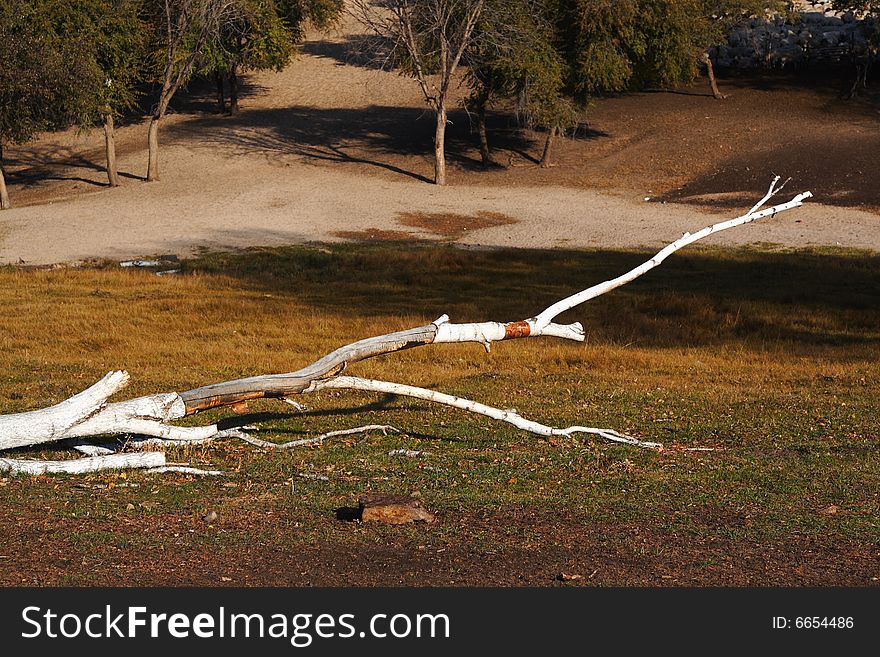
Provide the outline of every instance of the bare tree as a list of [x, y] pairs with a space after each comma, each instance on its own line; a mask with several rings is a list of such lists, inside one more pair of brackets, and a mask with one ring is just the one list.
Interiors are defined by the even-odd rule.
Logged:
[[149, 150], [147, 180], [152, 181], [159, 179], [158, 160], [158, 137], [159, 123], [166, 113], [170, 102], [176, 92], [190, 77], [197, 61], [209, 41], [216, 38], [223, 19], [232, 5], [232, 0], [155, 0], [162, 3], [160, 11], [156, 12], [156, 20], [161, 22], [162, 44], [164, 52], [164, 63], [161, 76], [162, 86], [156, 106], [151, 118], [148, 135]]
[[381, 4], [372, 0], [353, 0], [354, 13], [360, 21], [379, 36], [393, 43], [392, 55], [398, 65], [418, 82], [427, 103], [435, 112], [436, 120], [434, 143], [435, 167], [434, 182], [439, 185], [446, 185], [445, 136], [450, 88], [465, 52], [474, 42], [476, 24], [486, 6], [486, 0], [388, 0]]

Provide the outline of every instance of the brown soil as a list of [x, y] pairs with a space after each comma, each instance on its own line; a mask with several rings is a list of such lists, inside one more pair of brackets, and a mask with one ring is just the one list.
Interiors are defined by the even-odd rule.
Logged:
[[[838, 85], [825, 79], [763, 76], [723, 81], [728, 98], [720, 102], [704, 94], [703, 83], [677, 93], [648, 93], [602, 100], [589, 115], [589, 126], [597, 136], [587, 158], [583, 158], [579, 182], [612, 189], [633, 180], [662, 200], [693, 202], [725, 208], [746, 204], [769, 171], [792, 178], [791, 186], [814, 190], [823, 204], [880, 209], [880, 170], [873, 164], [880, 141], [880, 95], [875, 88], [872, 96], [842, 101]], [[578, 148], [569, 142], [561, 151], [562, 161], [572, 166], [578, 160]]]
[[[814, 190], [823, 204], [878, 210], [880, 206], [880, 171], [873, 160], [880, 147], [880, 93], [875, 88], [865, 96], [843, 101], [840, 96], [842, 85], [832, 80], [779, 75], [721, 80], [726, 99], [718, 102], [705, 92], [703, 80], [681, 90], [629, 94], [596, 100], [585, 117], [587, 121], [568, 139], [559, 140], [551, 169], [536, 167], [544, 134], [520, 129], [509, 112], [491, 114], [489, 124], [496, 166], [483, 169], [466, 113], [454, 109], [449, 137], [450, 185], [485, 185], [501, 187], [561, 186], [650, 194], [654, 199], [724, 207], [739, 207], [765, 188], [771, 172], [792, 178], [792, 187]], [[416, 87], [398, 79], [390, 90], [384, 73], [343, 66], [352, 78], [364, 77], [382, 104], [356, 107], [364, 98], [345, 98], [334, 88], [317, 87], [314, 107], [274, 108], [279, 95], [290, 98], [303, 77], [313, 76], [322, 58], [306, 58], [281, 74], [251, 75], [243, 112], [235, 117], [216, 116], [196, 84], [188, 97], [182, 93], [177, 104], [187, 111], [168, 118], [164, 142], [187, 141], [240, 155], [286, 156], [339, 171], [374, 175], [393, 180], [430, 179], [430, 117], [421, 109]], [[53, 201], [99, 190], [105, 184], [98, 130], [85, 134], [52, 135], [23, 147], [7, 146], [5, 166], [17, 207]], [[119, 130], [117, 151], [122, 162], [143, 154], [141, 139], [145, 123], [137, 122]], [[121, 174], [130, 181], [142, 177], [136, 165]], [[369, 75], [383, 75], [381, 91]], [[354, 105], [349, 109], [329, 105]]]
[[453, 213], [437, 213], [415, 212], [401, 213], [398, 221], [403, 225], [418, 228], [444, 237], [459, 237], [463, 235], [469, 230], [478, 230], [493, 227], [514, 224], [517, 220], [502, 213], [486, 211], [480, 211], [473, 215], [468, 215]]
[[[30, 514], [26, 521], [7, 510], [0, 518], [0, 535], [4, 536], [0, 585], [35, 585], [312, 586], [488, 586], [670, 586], [693, 585], [730, 586], [820, 585], [859, 586], [876, 584], [880, 565], [880, 547], [794, 536], [779, 540], [734, 540], [724, 535], [738, 525], [721, 509], [704, 509], [694, 515], [694, 530], [680, 533], [654, 530], [648, 523], [612, 524], [546, 510], [517, 508], [490, 515], [441, 515], [436, 523], [402, 528], [336, 520], [332, 514], [308, 521], [325, 529], [326, 540], [298, 544], [294, 520], [252, 510], [209, 526], [197, 514], [136, 516], [111, 522], [84, 518], [62, 518], [50, 513], [40, 519]], [[86, 537], [112, 533], [116, 538], [95, 547]], [[454, 529], [455, 541], [442, 537]]]

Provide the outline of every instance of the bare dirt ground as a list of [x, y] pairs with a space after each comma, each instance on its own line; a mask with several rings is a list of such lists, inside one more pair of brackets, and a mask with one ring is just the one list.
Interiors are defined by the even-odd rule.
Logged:
[[[880, 147], [880, 111], [876, 96], [847, 101], [839, 99], [840, 80], [808, 81], [787, 76], [724, 80], [725, 102], [709, 98], [702, 83], [681, 91], [634, 94], [596, 101], [577, 137], [560, 141], [553, 169], [535, 166], [543, 135], [518, 129], [510, 113], [493, 114], [490, 123], [497, 167], [482, 170], [466, 113], [452, 112], [449, 139], [450, 187], [430, 186], [432, 122], [413, 80], [363, 64], [356, 26], [346, 23], [333, 35], [315, 35], [304, 44], [300, 58], [284, 72], [248, 75], [240, 114], [233, 117], [216, 114], [210, 89], [194, 84], [188, 94], [180, 94], [161, 132], [161, 181], [144, 185], [146, 122], [136, 120], [118, 131], [122, 187], [105, 188], [102, 132], [53, 134], [20, 148], [6, 148], [6, 166], [15, 208], [0, 217], [0, 262], [42, 264], [160, 254], [188, 255], [197, 250], [377, 237], [439, 239], [491, 246], [570, 247], [629, 247], [664, 243], [717, 217], [700, 216], [695, 209], [729, 217], [762, 195], [773, 173], [793, 178], [786, 192], [811, 189], [817, 198], [808, 207], [766, 223], [713, 238], [719, 244], [777, 243], [789, 246], [828, 245], [880, 250], [880, 174], [875, 159]], [[451, 237], [400, 223], [413, 212], [428, 216], [500, 214], [510, 218], [504, 225], [484, 226]]]
[[[756, 542], [657, 530], [649, 524], [608, 524], [568, 513], [558, 514], [532, 508], [515, 508], [502, 514], [466, 514], [440, 520], [440, 528], [422, 526], [408, 532], [375, 532], [356, 524], [316, 518], [326, 533], [324, 541], [296, 543], [297, 525], [257, 511], [208, 529], [197, 517], [182, 521], [178, 515], [114, 523], [83, 518], [0, 518], [0, 531], [6, 537], [0, 585], [207, 586], [604, 586], [857, 586], [876, 585], [877, 555], [876, 546], [795, 536], [780, 540]], [[482, 545], [435, 538], [436, 532], [460, 527], [481, 537]], [[729, 512], [707, 508], [705, 522], [722, 530], [731, 526]], [[222, 536], [249, 533], [261, 536], [259, 541], [225, 545]], [[94, 544], [94, 538], [123, 531], [129, 540]], [[30, 552], [38, 545], [43, 557], [36, 567]]]

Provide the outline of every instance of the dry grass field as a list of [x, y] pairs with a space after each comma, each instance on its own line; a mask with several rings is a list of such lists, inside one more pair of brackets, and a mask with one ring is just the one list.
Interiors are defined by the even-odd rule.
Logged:
[[[331, 391], [303, 399], [307, 412], [267, 401], [225, 422], [259, 424], [261, 437], [277, 441], [371, 423], [392, 424], [404, 433], [353, 437], [278, 453], [231, 441], [171, 452], [169, 460], [217, 467], [227, 474], [208, 479], [129, 472], [76, 477], [17, 477], [0, 479], [1, 582], [5, 584], [218, 585], [870, 585], [880, 576], [880, 425], [878, 421], [880, 294], [877, 254], [837, 250], [764, 249], [696, 249], [679, 254], [651, 274], [570, 314], [587, 328], [586, 344], [539, 339], [497, 344], [489, 356], [478, 346], [436, 345], [359, 363], [355, 373], [426, 386], [506, 407], [549, 424], [609, 426], [666, 445], [661, 453], [599, 442], [588, 437], [540, 439], [481, 417], [395, 397]], [[647, 254], [629, 251], [473, 251], [442, 245], [396, 243], [264, 249], [209, 255], [182, 263], [181, 274], [161, 277], [108, 264], [78, 269], [0, 271], [1, 400], [8, 413], [48, 405], [85, 387], [110, 369], [124, 367], [132, 373], [131, 394], [182, 389], [254, 373], [292, 371], [347, 341], [423, 323], [446, 311], [457, 321], [523, 318], [563, 294], [628, 269]], [[343, 522], [335, 514], [368, 492], [417, 493], [439, 519], [435, 524], [392, 527]], [[419, 459], [388, 456], [397, 447], [426, 451]], [[210, 509], [219, 515], [210, 525], [200, 519]]]

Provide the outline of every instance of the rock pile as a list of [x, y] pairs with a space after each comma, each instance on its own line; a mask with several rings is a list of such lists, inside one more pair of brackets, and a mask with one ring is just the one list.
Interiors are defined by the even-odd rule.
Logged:
[[716, 67], [741, 69], [797, 67], [819, 64], [833, 64], [877, 60], [877, 49], [871, 46], [872, 38], [877, 35], [880, 27], [875, 19], [859, 17], [850, 12], [834, 12], [830, 2], [800, 2], [798, 15], [794, 19], [779, 15], [766, 18], [754, 18], [740, 24], [728, 35], [726, 43], [709, 50]]

